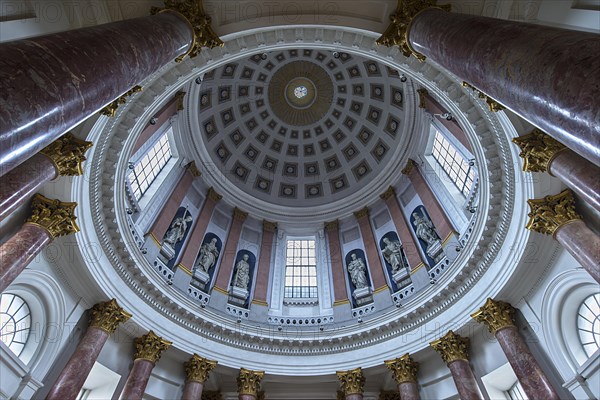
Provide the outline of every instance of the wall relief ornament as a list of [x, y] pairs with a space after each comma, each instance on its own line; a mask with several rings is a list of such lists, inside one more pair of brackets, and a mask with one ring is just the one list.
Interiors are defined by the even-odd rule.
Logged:
[[257, 396], [259, 392], [262, 378], [264, 377], [264, 371], [255, 371], [241, 368], [237, 379], [238, 389], [239, 395], [250, 395]]
[[114, 117], [118, 109], [119, 105], [127, 103], [127, 98], [131, 96], [136, 93], [140, 92], [143, 90], [141, 86], [137, 85], [134, 87], [100, 110], [100, 114], [110, 117]]
[[462, 86], [470, 89], [477, 93], [479, 98], [484, 99], [488, 107], [491, 112], [497, 112], [501, 111], [505, 109], [505, 107], [472, 85], [464, 81], [463, 80], [462, 85]]
[[518, 137], [512, 139], [512, 142], [516, 144], [520, 147], [521, 151], [519, 155], [524, 160], [523, 167], [523, 171], [530, 172], [546, 172], [550, 173], [549, 169], [552, 161], [562, 150], [566, 149], [566, 146], [557, 141], [537, 128], [536, 128], [528, 134]]
[[399, 46], [401, 51], [406, 58], [412, 55], [420, 61], [424, 61], [426, 57], [420, 53], [416, 52], [410, 44], [408, 37], [410, 24], [415, 16], [420, 12], [428, 8], [440, 8], [446, 11], [450, 11], [450, 5], [437, 5], [437, 0], [398, 0], [398, 4], [395, 13], [390, 16], [391, 22], [387, 29], [376, 41], [377, 45], [382, 45], [390, 47], [395, 45]]
[[187, 381], [193, 381], [203, 383], [208, 379], [209, 373], [217, 366], [217, 361], [209, 360], [201, 357], [197, 354], [195, 354], [184, 364], [184, 368], [186, 375]]
[[470, 315], [477, 322], [485, 324], [491, 333], [494, 334], [499, 330], [508, 327], [515, 326], [515, 317], [514, 319], [515, 310], [511, 304], [500, 301], [496, 301], [488, 298], [483, 306], [476, 312]]
[[118, 304], [115, 298], [107, 302], [97, 303], [89, 310], [90, 318], [89, 326], [98, 328], [110, 334], [114, 332], [120, 323], [124, 323], [130, 319], [132, 315], [123, 310]]
[[202, 0], [164, 0], [165, 8], [155, 7], [151, 7], [150, 13], [154, 15], [167, 10], [171, 10], [177, 12], [187, 19], [193, 29], [194, 35], [194, 39], [188, 51], [175, 59], [176, 63], [184, 60], [186, 56], [193, 58], [197, 56], [200, 52], [202, 47], [212, 48], [225, 45], [211, 27], [211, 18], [205, 13]]
[[447, 364], [454, 361], [461, 360], [468, 361], [469, 338], [459, 336], [451, 330], [444, 336], [430, 343], [431, 347], [442, 356], [441, 357]]
[[134, 360], [141, 359], [147, 360], [155, 364], [160, 359], [162, 352], [171, 346], [172, 342], [166, 340], [156, 335], [153, 331], [149, 331], [147, 334], [135, 339], [134, 343], [136, 351], [134, 355]]
[[26, 223], [37, 225], [45, 229], [54, 239], [58, 237], [67, 235], [78, 232], [80, 230], [76, 223], [76, 218], [74, 213], [77, 203], [71, 202], [62, 202], [56, 199], [49, 199], [38, 193], [34, 195], [31, 206], [31, 214]]
[[391, 370], [395, 380], [397, 384], [405, 382], [417, 382], [416, 377], [418, 370], [419, 364], [412, 359], [408, 353], [400, 357], [392, 360], [388, 360], [384, 362], [387, 368]]
[[531, 199], [527, 201], [531, 209], [528, 215], [530, 218], [526, 226], [527, 229], [540, 233], [549, 235], [553, 235], [561, 226], [573, 221], [582, 219], [575, 209], [575, 201], [572, 190], [567, 189], [556, 195], [547, 196], [542, 199]]
[[346, 396], [353, 394], [362, 394], [364, 390], [365, 378], [360, 367], [355, 369], [347, 371], [337, 371], [336, 374], [337, 375], [341, 385], [341, 389]]
[[77, 176], [83, 174], [81, 163], [87, 158], [84, 155], [88, 149], [93, 146], [92, 142], [85, 141], [77, 138], [69, 132], [64, 135], [40, 151], [40, 153], [51, 159], [59, 175], [66, 176]]

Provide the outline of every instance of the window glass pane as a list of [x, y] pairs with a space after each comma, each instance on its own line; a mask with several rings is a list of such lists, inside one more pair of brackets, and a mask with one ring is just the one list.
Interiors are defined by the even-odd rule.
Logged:
[[[453, 146], [439, 131], [436, 131], [432, 156], [444, 171], [447, 176], [454, 184], [461, 193], [466, 196], [470, 190], [472, 181], [474, 178], [474, 173], [473, 169], [457, 150]], [[470, 179], [470, 183], [466, 183], [468, 179]]]
[[31, 315], [30, 310], [27, 304], [21, 297], [11, 294], [0, 294], [0, 339], [12, 352], [18, 356], [21, 354], [27, 342], [31, 328]]
[[316, 271], [316, 267], [315, 240], [288, 240], [286, 247], [286, 275], [284, 293], [284, 297], [305, 298], [316, 297], [317, 290]]
[[595, 353], [600, 347], [600, 293], [587, 297], [579, 307], [577, 318], [577, 326], [580, 342], [588, 357]]
[[128, 176], [131, 188], [138, 201], [149, 188], [152, 183], [162, 170], [170, 159], [172, 155], [166, 131], [150, 150], [136, 164]]

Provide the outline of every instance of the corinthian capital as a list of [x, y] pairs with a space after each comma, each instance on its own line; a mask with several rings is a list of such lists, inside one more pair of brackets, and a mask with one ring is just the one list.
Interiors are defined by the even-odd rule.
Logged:
[[513, 143], [517, 144], [521, 150], [520, 157], [524, 159], [523, 170], [527, 172], [549, 172], [551, 162], [558, 153], [566, 148], [565, 146], [540, 130], [536, 128], [529, 134], [512, 139]]
[[163, 351], [170, 347], [172, 343], [158, 336], [152, 331], [147, 334], [135, 339], [134, 343], [136, 351], [135, 350], [134, 359], [144, 359], [149, 361], [155, 363], [159, 360]]
[[77, 138], [70, 133], [67, 133], [40, 151], [43, 154], [52, 160], [59, 175], [70, 176], [83, 175], [81, 163], [87, 158], [84, 155], [89, 148], [94, 144]]
[[237, 380], [238, 388], [238, 392], [241, 396], [243, 394], [257, 396], [259, 392], [262, 378], [264, 377], [264, 371], [255, 371], [241, 368]]
[[362, 394], [364, 390], [365, 378], [360, 367], [355, 369], [347, 371], [341, 371], [335, 372], [339, 380], [341, 385], [341, 389], [346, 396], [353, 394]]
[[78, 203], [70, 202], [62, 202], [56, 199], [52, 200], [45, 197], [40, 194], [36, 194], [33, 198], [31, 206], [31, 215], [26, 222], [32, 224], [40, 226], [46, 230], [53, 238], [55, 238], [73, 233], [79, 232], [79, 228], [75, 222], [76, 218], [73, 212]]
[[194, 354], [190, 360], [185, 363], [184, 367], [186, 375], [188, 381], [193, 381], [202, 383], [206, 381], [208, 378], [210, 371], [216, 367], [217, 362], [203, 358], [196, 354]]
[[531, 210], [528, 215], [530, 218], [525, 228], [544, 234], [553, 235], [561, 226], [575, 220], [580, 220], [581, 216], [575, 211], [575, 202], [572, 191], [567, 189], [556, 195], [547, 196], [542, 199], [533, 199], [527, 200]]
[[463, 360], [468, 361], [469, 339], [455, 334], [451, 329], [446, 335], [439, 339], [430, 343], [431, 347], [440, 354], [441, 358], [447, 363], [458, 360]]
[[98, 328], [110, 334], [114, 332], [120, 323], [124, 323], [131, 318], [131, 315], [122, 309], [118, 304], [114, 298], [112, 300], [94, 305], [90, 310], [90, 326]]
[[398, 0], [396, 12], [390, 16], [391, 23], [382, 35], [376, 42], [379, 45], [390, 46], [398, 45], [404, 56], [408, 57], [411, 55], [415, 56], [419, 61], [423, 61], [427, 58], [413, 49], [408, 39], [408, 33], [410, 24], [413, 18], [420, 12], [428, 8], [436, 7], [450, 12], [450, 5], [442, 5], [438, 6], [436, 0]]
[[418, 370], [418, 363], [413, 360], [408, 353], [403, 356], [399, 358], [393, 360], [389, 360], [385, 361], [385, 365], [392, 371], [394, 378], [397, 384], [405, 382], [416, 382], [416, 377]]
[[515, 310], [509, 303], [499, 301], [495, 301], [490, 298], [488, 298], [485, 304], [476, 312], [470, 315], [477, 322], [485, 324], [491, 333], [494, 334], [499, 330], [511, 326], [515, 326], [514, 316]]

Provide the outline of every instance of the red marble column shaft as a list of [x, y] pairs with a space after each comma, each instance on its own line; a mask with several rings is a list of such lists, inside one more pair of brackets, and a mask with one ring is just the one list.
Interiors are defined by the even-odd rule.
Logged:
[[203, 389], [203, 383], [196, 381], [187, 381], [184, 387], [182, 396], [181, 400], [201, 400]]
[[552, 175], [558, 178], [576, 193], [585, 201], [600, 212], [600, 168], [574, 152], [568, 148], [559, 152], [550, 164], [549, 171]]
[[484, 400], [477, 384], [477, 382], [469, 364], [467, 360], [455, 360], [447, 364], [450, 370], [461, 400]]
[[173, 98], [155, 114], [156, 119], [156, 123], [153, 125], [149, 123], [148, 124], [141, 133], [136, 142], [132, 151], [132, 154], [135, 154], [154, 134], [160, 128], [177, 112], [177, 101]]
[[531, 399], [559, 400], [560, 398], [553, 388], [550, 382], [531, 353], [527, 345], [519, 333], [516, 326], [509, 326], [496, 331], [495, 335], [526, 394]]
[[82, 388], [93, 366], [109, 336], [107, 332], [99, 328], [93, 326], [88, 328], [85, 334], [48, 394], [45, 400], [68, 400], [75, 399]]
[[267, 302], [267, 294], [272, 252], [275, 232], [269, 229], [263, 227], [263, 231], [261, 243], [260, 254], [258, 265], [258, 269], [256, 277], [256, 282], [254, 296], [254, 300], [261, 302]]
[[423, 95], [421, 95], [425, 97], [425, 108], [430, 114], [435, 115], [435, 117], [464, 147], [470, 151], [471, 151], [471, 146], [464, 132], [458, 123], [454, 118], [449, 120], [438, 115], [448, 113], [448, 111], [428, 93]]
[[[200, 247], [213, 212], [216, 205], [216, 202], [207, 195], [201, 211], [198, 217], [195, 225], [192, 229], [191, 236], [187, 246], [184, 250], [183, 255], [179, 264], [190, 271], [193, 267], [193, 265], [199, 252]], [[188, 175], [192, 174], [185, 174]]]
[[26, 160], [59, 137], [65, 132], [108, 104], [159, 69], [187, 51], [192, 44], [194, 34], [189, 22], [175, 12], [165, 12], [157, 15], [116, 22], [5, 43], [0, 48], [0, 117], [0, 173], [4, 174]]
[[49, 181], [57, 177], [57, 171], [53, 163], [47, 156], [38, 153], [32, 157], [15, 169], [3, 176], [0, 185], [0, 221], [11, 214], [35, 194], [39, 188]]
[[383, 287], [387, 287], [387, 283], [384, 274], [384, 267], [379, 256], [379, 248], [375, 240], [374, 233], [371, 226], [368, 215], [364, 215], [359, 218], [357, 217], [358, 222], [366, 252], [366, 256], [370, 267], [370, 272], [374, 287], [375, 290], [379, 290]]
[[244, 222], [238, 219], [234, 215], [232, 219], [231, 226], [228, 235], [222, 260], [220, 264], [215, 285], [219, 289], [226, 292], [229, 286], [229, 282], [234, 265], [237, 247]]
[[408, 382], [403, 382], [398, 385], [400, 397], [401, 400], [420, 400], [420, 396], [416, 382], [410, 382], [406, 381]]
[[336, 303], [343, 302], [348, 300], [348, 295], [346, 287], [346, 283], [345, 272], [343, 262], [343, 256], [341, 251], [341, 247], [339, 235], [339, 227], [336, 222], [335, 226], [325, 228], [329, 246], [330, 258], [333, 282], [334, 296], [334, 302]]
[[184, 198], [192, 183], [194, 178], [190, 172], [186, 171], [181, 178], [179, 182], [169, 197], [150, 230], [150, 232], [159, 243], [163, 238], [179, 208]]
[[345, 396], [345, 399], [348, 400], [363, 400], [363, 394], [357, 393], [353, 394], [350, 394]]
[[395, 194], [393, 194], [385, 199], [386, 204], [399, 235], [405, 253], [407, 257], [410, 268], [414, 269], [421, 264], [427, 264], [423, 259], [417, 247], [414, 236], [410, 232], [410, 228], [406, 219], [401, 209]]
[[600, 85], [592, 84], [600, 74], [600, 40], [597, 34], [505, 20], [445, 12], [439, 9], [431, 8], [419, 13], [412, 21], [407, 35], [412, 48], [469, 83], [576, 152], [596, 164], [600, 166], [600, 126], [597, 113], [600, 108]]
[[249, 394], [239, 394], [238, 396], [239, 400], [257, 400], [256, 396]]
[[588, 228], [586, 224], [580, 220], [576, 220], [562, 226], [555, 232], [554, 237], [581, 265], [593, 278], [596, 282], [600, 284], [600, 237]]
[[416, 191], [421, 199], [423, 204], [429, 215], [441, 240], [445, 240], [450, 233], [454, 231], [452, 224], [444, 209], [431, 189], [425, 180], [420, 169], [418, 167], [414, 167], [408, 176]]
[[14, 235], [6, 242], [0, 246], [0, 293], [6, 289], [26, 267], [53, 239], [49, 232], [45, 229], [37, 225], [25, 223], [18, 232]]
[[141, 400], [144, 393], [152, 371], [154, 367], [154, 363], [145, 359], [136, 359], [129, 374], [121, 395], [120, 399], [125, 400]]

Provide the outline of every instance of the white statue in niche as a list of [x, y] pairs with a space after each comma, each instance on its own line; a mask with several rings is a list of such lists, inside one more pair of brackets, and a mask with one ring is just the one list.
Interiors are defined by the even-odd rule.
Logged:
[[248, 262], [249, 258], [249, 254], [244, 254], [241, 259], [236, 265], [235, 269], [235, 273], [233, 281], [233, 286], [247, 290], [248, 288], [250, 267]]
[[414, 219], [413, 224], [416, 229], [416, 233], [418, 237], [426, 242], [429, 247], [435, 244], [440, 240], [434, 229], [433, 223], [426, 217], [414, 211], [412, 215]]
[[347, 266], [347, 270], [356, 289], [366, 288], [368, 285], [366, 274], [366, 267], [362, 259], [363, 258], [357, 258], [356, 254], [352, 252], [351, 259]]
[[185, 235], [187, 229], [188, 223], [192, 221], [192, 216], [188, 215], [184, 217], [179, 217], [174, 220], [165, 236], [164, 242], [174, 247], [176, 243], [182, 240]]
[[392, 269], [392, 274], [394, 274], [402, 268], [408, 267], [402, 255], [402, 247], [399, 241], [393, 241], [386, 237], [384, 237], [383, 240], [385, 247], [382, 251], [382, 253], [386, 261], [391, 265]]
[[210, 269], [215, 263], [219, 255], [219, 251], [216, 246], [217, 240], [216, 238], [212, 238], [210, 242], [202, 245], [196, 266], [196, 268], [207, 274]]

